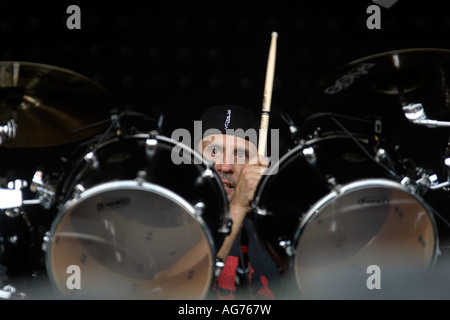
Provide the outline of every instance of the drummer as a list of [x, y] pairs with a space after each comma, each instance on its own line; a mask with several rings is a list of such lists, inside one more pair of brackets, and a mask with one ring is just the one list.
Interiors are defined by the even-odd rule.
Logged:
[[248, 110], [242, 107], [231, 105], [221, 105], [209, 108], [200, 117], [202, 128], [202, 136], [200, 141], [194, 141], [194, 146], [205, 158], [214, 162], [214, 167], [222, 181], [229, 203], [229, 213], [233, 222], [231, 232], [225, 239], [216, 256], [225, 262], [225, 266], [213, 286], [213, 296], [217, 295], [218, 299], [276, 299], [273, 288], [280, 276], [274, 263], [258, 244], [254, 236], [254, 230], [252, 222], [247, 215], [252, 210], [250, 203], [254, 196], [258, 184], [264, 171], [268, 166], [268, 159], [257, 155], [257, 134], [260, 120]]

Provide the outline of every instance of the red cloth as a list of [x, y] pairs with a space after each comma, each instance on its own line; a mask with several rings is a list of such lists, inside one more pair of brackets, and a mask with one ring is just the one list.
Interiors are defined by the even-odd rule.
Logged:
[[[222, 300], [231, 300], [235, 299], [236, 283], [235, 284], [236, 272], [236, 268], [238, 267], [239, 261], [238, 257], [234, 256], [228, 256], [224, 267], [218, 279], [213, 288], [217, 293], [218, 298]], [[269, 287], [269, 281], [264, 275], [260, 277], [260, 287], [256, 294], [253, 298], [266, 299], [274, 299], [273, 293]], [[254, 277], [254, 271], [250, 264], [250, 283]], [[258, 285], [257, 283], [254, 285]]]

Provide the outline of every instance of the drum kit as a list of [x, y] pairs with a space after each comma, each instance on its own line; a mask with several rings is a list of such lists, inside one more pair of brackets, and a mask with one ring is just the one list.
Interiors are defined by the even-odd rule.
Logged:
[[[22, 62], [0, 62], [0, 139], [3, 181], [0, 196], [0, 297], [7, 299], [109, 299], [207, 299], [209, 290], [224, 265], [215, 255], [231, 228], [228, 203], [221, 181], [212, 164], [188, 146], [182, 145], [180, 155], [189, 160], [180, 164], [173, 163], [171, 156], [175, 146], [180, 152], [180, 143], [162, 134], [160, 121], [135, 112], [115, 112], [114, 99], [97, 83], [72, 71], [48, 65]], [[292, 147], [268, 169], [277, 173], [263, 175], [251, 204], [254, 210], [248, 216], [254, 221], [256, 239], [279, 268], [281, 274], [288, 279], [296, 298], [311, 297], [342, 283], [329, 280], [354, 274], [367, 278], [366, 268], [374, 264], [384, 272], [428, 271], [440, 262], [443, 236], [450, 225], [435, 207], [427, 201], [427, 194], [446, 191], [450, 187], [446, 158], [450, 109], [450, 88], [446, 77], [450, 68], [450, 51], [438, 49], [411, 49], [383, 53], [355, 61], [325, 77], [312, 94], [313, 107], [318, 109], [302, 126], [292, 126]], [[9, 177], [5, 172], [20, 165], [33, 166], [31, 178]], [[45, 171], [38, 155], [44, 153], [57, 154], [56, 168]], [[23, 281], [23, 273], [31, 275]]]
[[[160, 125], [145, 115], [129, 111], [114, 113], [114, 100], [100, 85], [72, 71], [46, 65], [18, 62], [5, 62], [1, 64], [2, 116], [6, 124], [2, 128], [2, 143], [8, 157], [16, 150], [30, 150], [43, 153], [60, 145], [67, 145], [71, 151], [51, 152], [62, 154], [59, 169], [52, 168], [55, 173], [36, 170], [31, 179], [16, 179], [6, 183], [8, 187], [1, 190], [2, 230], [2, 264], [6, 269], [5, 275], [13, 281], [18, 268], [23, 272], [24, 260], [17, 257], [24, 253], [41, 260], [51, 288], [35, 290], [29, 287], [37, 282], [42, 286], [43, 278], [38, 275], [39, 263], [28, 263], [33, 272], [32, 281], [17, 285], [7, 284], [1, 294], [8, 297], [50, 298], [175, 299], [179, 298], [202, 299], [207, 293], [211, 280], [222, 265], [215, 257], [216, 249], [229, 231], [231, 223], [225, 191], [216, 172], [199, 154], [187, 147], [178, 148], [183, 161], [194, 165], [177, 165], [171, 161], [172, 151], [180, 143], [160, 134]], [[10, 223], [10, 219], [25, 221], [25, 227], [20, 228]], [[31, 207], [40, 207], [40, 217], [36, 218]], [[26, 199], [26, 194], [34, 194], [33, 199]]]
[[[350, 63], [323, 78], [312, 93], [311, 104], [317, 111], [299, 127], [293, 126], [294, 147], [285, 154], [272, 169], [276, 174], [267, 174], [261, 181], [254, 200], [255, 224], [259, 240], [287, 276], [292, 277], [301, 296], [327, 298], [392, 297], [396, 298], [415, 297], [425, 294], [419, 288], [431, 295], [449, 281], [442, 277], [440, 286], [432, 289], [429, 272], [439, 269], [450, 270], [442, 264], [450, 224], [443, 215], [447, 209], [449, 179], [448, 168], [448, 150], [450, 105], [447, 75], [450, 68], [450, 51], [439, 49], [407, 49], [370, 56]], [[366, 284], [368, 267], [378, 266], [383, 274], [383, 295], [371, 295]], [[405, 274], [418, 281], [413, 292], [408, 292], [411, 287], [405, 284]], [[426, 200], [443, 191], [439, 206]]]

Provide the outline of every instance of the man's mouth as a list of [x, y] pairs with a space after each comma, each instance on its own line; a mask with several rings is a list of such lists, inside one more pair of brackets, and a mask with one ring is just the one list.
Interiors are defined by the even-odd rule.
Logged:
[[234, 189], [234, 188], [233, 184], [228, 181], [222, 180], [223, 185], [225, 189], [226, 193], [228, 193]]

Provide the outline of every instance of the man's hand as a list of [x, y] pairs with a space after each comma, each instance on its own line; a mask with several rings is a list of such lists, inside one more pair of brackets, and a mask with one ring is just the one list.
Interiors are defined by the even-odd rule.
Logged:
[[252, 210], [250, 203], [253, 199], [257, 188], [262, 176], [262, 175], [267, 168], [269, 163], [268, 159], [259, 155], [257, 164], [247, 164], [242, 170], [239, 176], [235, 189], [235, 195], [230, 204], [230, 214], [233, 222], [238, 224], [240, 226], [246, 214]]

